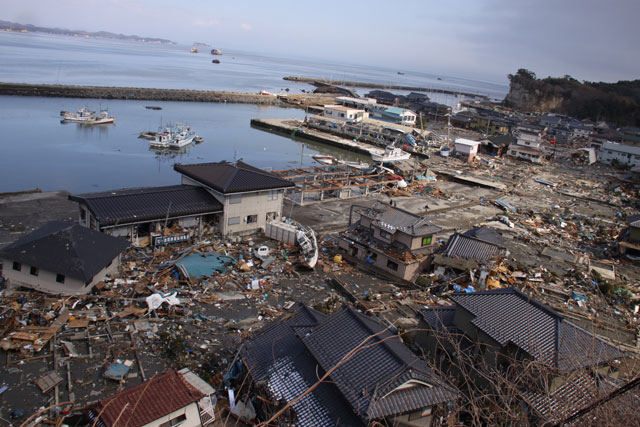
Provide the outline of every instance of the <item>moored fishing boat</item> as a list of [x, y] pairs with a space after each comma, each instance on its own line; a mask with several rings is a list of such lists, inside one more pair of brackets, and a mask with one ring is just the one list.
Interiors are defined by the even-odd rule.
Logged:
[[98, 113], [90, 110], [85, 106], [74, 113], [66, 111], [61, 111], [60, 114], [63, 118], [61, 123], [78, 123], [92, 125], [112, 123], [115, 121], [115, 117], [109, 115], [107, 110], [102, 110]]

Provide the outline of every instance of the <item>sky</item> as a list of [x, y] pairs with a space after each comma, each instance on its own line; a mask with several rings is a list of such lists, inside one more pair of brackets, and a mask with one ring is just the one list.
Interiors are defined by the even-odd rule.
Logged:
[[507, 84], [507, 75], [523, 67], [532, 71], [539, 77], [569, 75], [579, 80], [612, 82], [640, 78], [640, 56], [637, 44], [640, 39], [640, 0], [458, 0], [454, 1], [406, 0], [399, 2], [384, 0], [327, 0], [320, 2], [277, 0], [264, 1], [242, 0], [231, 1], [205, 0], [0, 0], [0, 19], [25, 24], [91, 31], [103, 31], [169, 39], [182, 44], [205, 43], [217, 48], [312, 58], [469, 78]]

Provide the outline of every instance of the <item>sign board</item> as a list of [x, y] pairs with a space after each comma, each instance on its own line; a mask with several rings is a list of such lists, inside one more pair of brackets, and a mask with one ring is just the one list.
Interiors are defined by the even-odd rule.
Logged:
[[175, 243], [187, 241], [191, 238], [190, 233], [182, 233], [182, 234], [163, 236], [159, 236], [155, 238], [154, 243], [155, 246], [163, 246], [163, 245]]

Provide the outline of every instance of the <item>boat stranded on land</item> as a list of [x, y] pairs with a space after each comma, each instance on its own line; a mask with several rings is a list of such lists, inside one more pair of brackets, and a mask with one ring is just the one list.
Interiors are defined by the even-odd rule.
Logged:
[[404, 151], [400, 148], [392, 145], [388, 145], [382, 154], [378, 153], [371, 153], [371, 156], [374, 162], [379, 162], [386, 163], [403, 160], [407, 160], [411, 157], [410, 153]]
[[107, 110], [102, 110], [98, 113], [90, 110], [85, 106], [74, 113], [66, 111], [61, 111], [60, 114], [63, 118], [61, 122], [64, 123], [79, 123], [91, 125], [114, 123], [115, 117], [109, 115]]

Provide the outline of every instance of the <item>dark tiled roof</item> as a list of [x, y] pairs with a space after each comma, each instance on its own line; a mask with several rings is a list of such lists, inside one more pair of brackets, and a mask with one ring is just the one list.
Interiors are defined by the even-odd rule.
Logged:
[[535, 389], [524, 391], [523, 396], [526, 402], [546, 421], [561, 421], [580, 409], [584, 408], [598, 397], [599, 386], [595, 379], [588, 373], [581, 371], [575, 371], [567, 378], [565, 382], [553, 391]]
[[479, 240], [501, 246], [505, 240], [502, 236], [498, 231], [485, 225], [477, 227], [473, 228], [462, 234], [466, 236], [473, 237]]
[[455, 304], [450, 306], [436, 306], [420, 311], [420, 313], [427, 324], [433, 329], [439, 331], [444, 331], [454, 327], [454, 320], [456, 308]]
[[471, 313], [474, 317], [471, 323], [488, 335], [504, 347], [510, 342], [516, 345], [535, 359], [554, 367], [564, 370], [569, 370], [618, 358], [624, 356], [619, 350], [580, 328], [568, 322], [557, 313], [527, 296], [514, 288], [508, 288], [472, 293], [457, 293], [449, 296], [459, 306]]
[[497, 136], [489, 136], [487, 139], [493, 144], [499, 146], [507, 146], [512, 143], [515, 143], [516, 139], [516, 138], [510, 135], [499, 135]]
[[274, 189], [286, 188], [296, 186], [293, 182], [286, 180], [242, 162], [238, 161], [237, 163], [230, 163], [226, 162], [193, 164], [188, 165], [178, 164], [174, 165], [174, 169], [178, 172], [198, 182], [224, 194]]
[[75, 223], [52, 221], [35, 231], [14, 242], [0, 250], [0, 257], [32, 266], [55, 273], [61, 274], [88, 283], [99, 271], [108, 266], [110, 262], [129, 246], [129, 242], [123, 239], [110, 236], [100, 232], [83, 227]]
[[[270, 392], [275, 399], [289, 402], [298, 397], [316, 382], [319, 376], [324, 374], [315, 361], [309, 354], [294, 330], [301, 334], [309, 330], [326, 316], [299, 303], [293, 313], [279, 318], [256, 333], [242, 348], [242, 358], [254, 381], [265, 381]], [[331, 383], [325, 382], [294, 404], [293, 408], [296, 413], [297, 425], [312, 427], [332, 427], [336, 425], [347, 426], [363, 426], [361, 422], [341, 396], [339, 390]]]
[[485, 262], [494, 257], [505, 255], [506, 251], [505, 249], [495, 244], [491, 243], [455, 232], [449, 239], [443, 252], [443, 256], [454, 258], [472, 259], [481, 262]]
[[187, 185], [174, 185], [176, 186], [153, 187], [117, 190], [104, 192], [68, 196], [70, 200], [86, 204], [101, 226], [107, 226], [167, 218], [167, 213], [170, 218], [208, 213], [221, 212], [224, 207], [202, 187]]
[[178, 372], [170, 371], [164, 374], [110, 397], [103, 399], [89, 407], [90, 415], [93, 420], [102, 411], [100, 419], [106, 427], [114, 426], [117, 419], [118, 426], [141, 427], [201, 399], [204, 395], [186, 382]]
[[413, 236], [418, 236], [428, 234], [433, 234], [441, 231], [441, 228], [426, 221], [427, 220], [423, 217], [379, 201], [377, 201], [368, 209], [362, 212], [362, 215], [368, 217], [378, 226], [392, 233], [398, 230]]
[[[410, 352], [397, 336], [392, 336], [385, 328], [374, 320], [345, 307], [327, 317], [309, 332], [300, 338], [322, 368], [327, 371], [339, 363], [339, 367], [332, 372], [330, 376], [352, 408], [363, 420], [371, 420], [415, 410], [455, 399], [457, 395], [456, 391], [435, 374], [424, 361], [418, 358]], [[361, 344], [363, 348], [342, 362], [342, 358]], [[399, 386], [411, 380], [415, 386], [393, 391]], [[420, 384], [427, 382], [431, 387]]]

